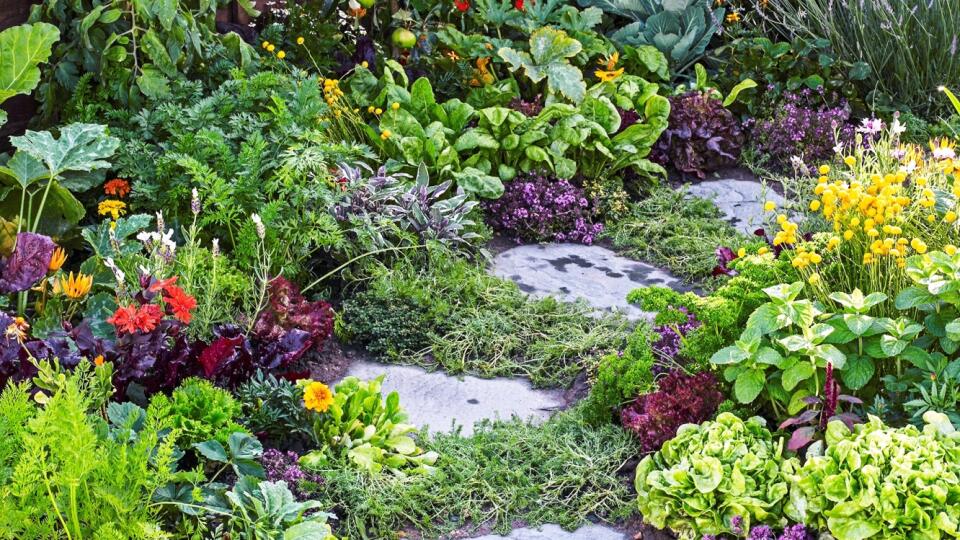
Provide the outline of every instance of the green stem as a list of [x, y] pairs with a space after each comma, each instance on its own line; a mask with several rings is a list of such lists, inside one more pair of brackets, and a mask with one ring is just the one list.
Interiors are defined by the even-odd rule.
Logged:
[[30, 232], [34, 232], [38, 229], [43, 210], [49, 193], [54, 182], [55, 175], [51, 172], [50, 177], [49, 175], [48, 183], [46, 187], [35, 217], [33, 225]]
[[54, 510], [63, 528], [68, 540], [72, 540], [72, 536], [64, 518], [60, 511], [52, 491], [48, 477], [44, 471], [43, 477], [47, 493]]
[[368, 252], [357, 256], [351, 259], [312, 282], [301, 290], [301, 293], [305, 293], [310, 289], [323, 281], [327, 278], [353, 263], [368, 256], [386, 252], [414, 249], [426, 247], [427, 246], [419, 244], [412, 246], [406, 246], [385, 248]]

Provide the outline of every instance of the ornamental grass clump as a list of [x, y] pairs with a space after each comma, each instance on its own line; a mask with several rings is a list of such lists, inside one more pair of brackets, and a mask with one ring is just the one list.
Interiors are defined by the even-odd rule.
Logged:
[[699, 535], [741, 534], [754, 525], [786, 526], [782, 508], [788, 493], [787, 475], [799, 465], [795, 459], [783, 459], [783, 441], [774, 439], [761, 418], [755, 417], [745, 421], [730, 413], [723, 412], [714, 421], [680, 426], [676, 437], [666, 442], [660, 451], [644, 458], [637, 467], [635, 486], [638, 493], [638, 509], [647, 522], [658, 528], [668, 527], [684, 538], [695, 538]]
[[525, 241], [533, 242], [548, 241], [583, 243], [589, 245], [603, 229], [602, 223], [593, 223], [592, 205], [582, 190], [566, 180], [553, 178], [537, 171], [522, 175], [506, 184], [503, 196], [496, 200], [483, 202], [483, 206], [487, 213], [487, 221], [493, 228], [515, 239], [518, 243]]
[[879, 418], [873, 417], [851, 430], [840, 421], [829, 423], [826, 435], [827, 448], [823, 456], [809, 456], [803, 466], [786, 474], [790, 484], [790, 497], [783, 510], [790, 518], [828, 531], [838, 540], [858, 540], [869, 538], [901, 540], [922, 538], [929, 539], [957, 537], [960, 518], [960, 436], [944, 414], [929, 412], [923, 416], [926, 423], [922, 430], [912, 426], [897, 429], [886, 426]]
[[[891, 299], [910, 282], [904, 271], [908, 257], [936, 249], [955, 254], [960, 224], [960, 178], [954, 141], [931, 140], [929, 151], [917, 145], [899, 143], [898, 137], [904, 128], [895, 120], [888, 133], [882, 134], [868, 147], [859, 139], [854, 147], [844, 149], [840, 157], [844, 163], [835, 166], [821, 165], [808, 197], [799, 202], [809, 210], [807, 222], [820, 227], [821, 232], [813, 237], [814, 242], [802, 242], [797, 232], [798, 222], [781, 213], [775, 217], [780, 229], [773, 243], [786, 249], [793, 266], [810, 285], [814, 298], [829, 304], [830, 291], [858, 289], [884, 293]], [[878, 121], [867, 122], [859, 129], [879, 133], [883, 130]], [[892, 301], [881, 306], [881, 315], [892, 315]]]

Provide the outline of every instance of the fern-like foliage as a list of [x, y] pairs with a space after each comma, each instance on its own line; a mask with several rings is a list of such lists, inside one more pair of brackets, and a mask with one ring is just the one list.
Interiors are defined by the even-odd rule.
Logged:
[[151, 495], [170, 480], [175, 450], [172, 442], [162, 441], [158, 429], [149, 420], [137, 434], [123, 428], [111, 430], [101, 413], [106, 403], [93, 391], [93, 369], [79, 369], [71, 374], [61, 374], [56, 392], [39, 400], [32, 399], [26, 385], [9, 385], [0, 396], [0, 539], [35, 539], [39, 540], [68, 538], [119, 539], [153, 539], [168, 538], [159, 525], [156, 508], [151, 505]]

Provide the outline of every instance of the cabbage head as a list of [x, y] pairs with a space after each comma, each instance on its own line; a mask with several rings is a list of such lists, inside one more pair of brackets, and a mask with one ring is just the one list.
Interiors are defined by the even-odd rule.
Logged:
[[782, 509], [788, 493], [787, 476], [800, 466], [796, 459], [783, 459], [783, 439], [775, 441], [761, 418], [755, 417], [745, 421], [730, 413], [721, 413], [714, 421], [681, 426], [675, 438], [665, 443], [660, 451], [644, 458], [638, 466], [635, 483], [638, 494], [638, 507], [646, 522], [660, 528], [670, 528], [685, 538], [697, 538], [705, 534], [732, 534], [731, 521], [736, 515], [742, 517], [744, 530], [761, 523], [779, 527], [786, 524]]

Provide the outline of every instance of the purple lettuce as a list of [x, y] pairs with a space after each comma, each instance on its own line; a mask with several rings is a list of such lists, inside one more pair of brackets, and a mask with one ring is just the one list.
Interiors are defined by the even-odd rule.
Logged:
[[664, 131], [651, 152], [651, 159], [663, 165], [671, 165], [679, 171], [704, 178], [706, 173], [737, 164], [745, 138], [739, 120], [716, 99], [707, 94], [696, 91], [670, 98], [671, 106], [668, 128]]

